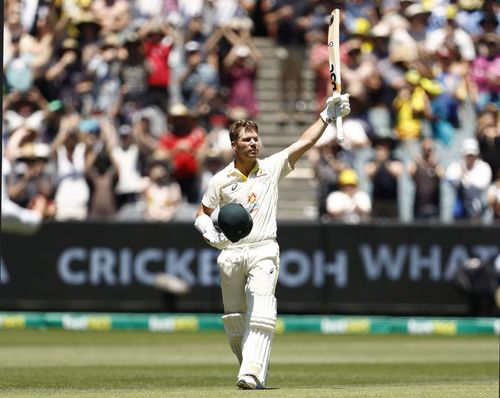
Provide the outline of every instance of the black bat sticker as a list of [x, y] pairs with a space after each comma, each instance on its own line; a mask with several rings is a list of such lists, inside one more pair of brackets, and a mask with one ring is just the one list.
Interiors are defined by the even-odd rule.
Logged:
[[334, 91], [337, 90], [337, 83], [336, 81], [337, 79], [335, 71], [335, 67], [332, 63], [330, 66], [330, 76]]

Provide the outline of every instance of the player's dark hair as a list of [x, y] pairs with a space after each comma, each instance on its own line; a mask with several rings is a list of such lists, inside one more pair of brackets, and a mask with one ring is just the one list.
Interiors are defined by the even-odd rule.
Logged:
[[247, 131], [249, 130], [254, 131], [258, 134], [259, 132], [257, 123], [251, 120], [239, 120], [234, 122], [230, 125], [229, 132], [230, 141], [232, 142], [238, 140], [240, 131], [243, 129], [243, 130]]

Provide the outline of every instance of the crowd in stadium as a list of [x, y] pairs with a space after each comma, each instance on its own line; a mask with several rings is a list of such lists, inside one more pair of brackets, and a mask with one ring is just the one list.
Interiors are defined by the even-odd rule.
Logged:
[[[342, 91], [350, 93], [352, 113], [343, 123], [347, 142], [342, 147], [326, 135], [309, 157], [318, 182], [318, 216], [349, 222], [379, 218], [399, 218], [399, 179], [406, 174], [414, 181], [413, 219], [440, 219], [443, 183], [454, 189], [453, 219], [500, 221], [500, 58], [498, 53], [500, 5], [495, 0], [425, 0], [421, 1], [364, 0], [342, 1], [318, 0], [40, 0], [36, 1], [4, 0], [4, 34], [3, 169], [9, 198], [20, 206], [39, 212], [46, 218], [60, 220], [108, 219], [169, 221], [194, 218], [194, 209], [209, 178], [233, 158], [227, 129], [231, 121], [243, 118], [259, 119], [260, 105], [256, 90], [263, 57], [253, 41], [257, 35], [273, 38], [282, 69], [281, 110], [275, 123], [305, 123], [300, 116], [318, 112], [331, 92], [327, 45], [328, 16], [334, 7], [342, 8], [341, 41]], [[314, 101], [303, 100], [302, 73], [304, 68], [313, 70], [315, 82]]]

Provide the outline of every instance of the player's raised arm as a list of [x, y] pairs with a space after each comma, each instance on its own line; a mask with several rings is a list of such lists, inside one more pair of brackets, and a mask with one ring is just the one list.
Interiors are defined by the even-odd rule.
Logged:
[[329, 124], [337, 119], [337, 117], [345, 117], [350, 113], [349, 94], [340, 95], [339, 93], [334, 93], [327, 101], [326, 108], [320, 113], [320, 118], [305, 131], [298, 140], [288, 147], [288, 159], [291, 166], [293, 167], [297, 160], [316, 143], [323, 133], [327, 126]]

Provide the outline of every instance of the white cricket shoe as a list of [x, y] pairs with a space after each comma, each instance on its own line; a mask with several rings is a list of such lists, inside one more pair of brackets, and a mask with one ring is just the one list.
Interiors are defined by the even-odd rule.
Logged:
[[252, 390], [261, 389], [265, 389], [265, 387], [259, 382], [255, 376], [251, 375], [242, 375], [237, 381], [237, 386], [241, 389]]

